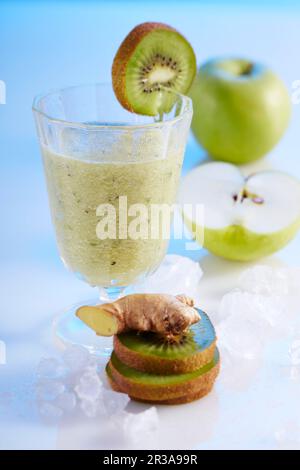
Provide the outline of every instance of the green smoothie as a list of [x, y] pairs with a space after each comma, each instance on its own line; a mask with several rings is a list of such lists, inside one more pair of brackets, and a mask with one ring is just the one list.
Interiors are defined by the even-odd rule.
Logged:
[[134, 161], [130, 161], [127, 151], [123, 164], [119, 155], [120, 149], [111, 149], [111, 155], [105, 157], [96, 150], [88, 159], [85, 154], [82, 159], [80, 154], [71, 157], [64, 151], [64, 155], [53, 153], [43, 148], [43, 155], [51, 208], [60, 254], [66, 266], [79, 275], [91, 285], [107, 287], [111, 285], [129, 285], [157, 267], [165, 254], [168, 241], [162, 237], [158, 239], [119, 239], [117, 229], [117, 239], [100, 240], [95, 231], [100, 218], [96, 214], [97, 207], [101, 204], [110, 203], [118, 210], [120, 196], [127, 196], [128, 204], [141, 203], [148, 207], [152, 204], [174, 203], [183, 157], [183, 148], [172, 146], [170, 152], [154, 152], [152, 159], [144, 158], [143, 147], [136, 149]]

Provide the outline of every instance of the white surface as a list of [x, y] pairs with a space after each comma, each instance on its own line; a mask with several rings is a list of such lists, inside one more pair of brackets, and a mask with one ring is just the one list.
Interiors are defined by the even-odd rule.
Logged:
[[[150, 3], [139, 8], [120, 3], [102, 6], [94, 2], [83, 7], [80, 2], [52, 6], [1, 2], [0, 9], [0, 33], [1, 79], [7, 83], [7, 104], [0, 107], [0, 127], [2, 215], [0, 236], [1, 256], [1, 279], [0, 340], [6, 341], [7, 365], [0, 365], [0, 449], [77, 448], [111, 448], [118, 445], [95, 420], [84, 419], [73, 422], [63, 421], [60, 426], [46, 426], [40, 420], [32, 403], [31, 386], [36, 366], [42, 356], [52, 355], [54, 349], [50, 326], [54, 315], [66, 306], [90, 297], [93, 290], [67, 273], [58, 258], [49, 215], [45, 186], [30, 109], [32, 98], [35, 93], [62, 85], [108, 79], [112, 56], [118, 44], [133, 25], [152, 18], [174, 24], [186, 34], [195, 47], [200, 62], [212, 55], [231, 54], [253, 57], [268, 63], [278, 71], [291, 89], [292, 82], [300, 78], [298, 65], [300, 34], [300, 12], [295, 8], [274, 7], [270, 10], [260, 7], [243, 9], [238, 6], [202, 6], [195, 3], [156, 5]], [[270, 344], [262, 364], [251, 363], [251, 370], [235, 368], [239, 381], [230, 380], [222, 373], [213, 392], [201, 401], [192, 404], [158, 409], [161, 425], [157, 442], [159, 448], [235, 449], [242, 448], [274, 448], [278, 445], [275, 436], [290, 421], [299, 421], [299, 399], [300, 383], [290, 379], [287, 343], [277, 340]], [[212, 316], [217, 309], [221, 296], [235, 286], [243, 265], [219, 260], [202, 251], [190, 253], [194, 259], [200, 258], [204, 275], [198, 287], [203, 307]], [[295, 105], [292, 124], [282, 142], [271, 155], [254, 166], [281, 168], [300, 178], [299, 136], [300, 120], [299, 105]], [[271, 265], [300, 265], [300, 235], [288, 247], [267, 262]], [[204, 156], [192, 138], [186, 154], [185, 171], [198, 163]], [[172, 242], [169, 251], [183, 254], [183, 244]], [[145, 410], [145, 405], [131, 403], [131, 410]]]

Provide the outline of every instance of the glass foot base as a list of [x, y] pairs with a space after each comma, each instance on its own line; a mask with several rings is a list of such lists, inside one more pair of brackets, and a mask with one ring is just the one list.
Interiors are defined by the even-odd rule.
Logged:
[[99, 304], [99, 298], [92, 300], [81, 302], [72, 306], [66, 311], [55, 319], [53, 325], [53, 330], [56, 342], [58, 341], [59, 345], [64, 347], [72, 345], [81, 345], [88, 349], [91, 354], [104, 357], [110, 356], [113, 346], [113, 341], [112, 337], [103, 337], [97, 336], [95, 332], [84, 324], [81, 320], [76, 317], [75, 313], [78, 308], [83, 305], [95, 305]]

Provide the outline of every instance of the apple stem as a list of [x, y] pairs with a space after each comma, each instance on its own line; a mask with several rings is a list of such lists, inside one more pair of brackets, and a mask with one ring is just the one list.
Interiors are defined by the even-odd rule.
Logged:
[[253, 64], [249, 62], [245, 66], [242, 70], [240, 74], [242, 76], [246, 76], [251, 74], [253, 70]]

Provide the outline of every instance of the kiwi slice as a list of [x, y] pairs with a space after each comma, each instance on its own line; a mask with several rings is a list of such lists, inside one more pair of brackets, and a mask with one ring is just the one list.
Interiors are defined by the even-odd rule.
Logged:
[[[193, 401], [197, 400], [203, 397], [208, 394], [211, 390], [213, 386], [214, 382], [209, 383], [198, 391], [197, 392], [187, 393], [180, 397], [170, 399], [160, 400], [159, 404], [168, 405], [175, 405], [189, 403]], [[109, 381], [112, 388], [115, 391], [122, 393], [122, 391], [116, 383], [112, 378], [110, 374], [109, 369], [107, 372]], [[141, 399], [131, 396], [130, 398], [141, 402], [154, 404], [153, 403], [159, 403], [155, 400], [149, 400]]]
[[198, 369], [212, 360], [214, 353], [216, 341], [216, 337], [214, 328], [207, 315], [197, 308], [201, 318], [199, 322], [191, 326], [188, 332], [182, 335], [176, 342], [168, 343], [165, 338], [151, 332], [139, 333], [131, 331], [120, 334], [114, 337], [114, 350], [119, 359], [125, 364], [138, 370], [163, 375], [170, 374], [191, 372]]
[[186, 399], [188, 402], [188, 396], [193, 397], [198, 397], [206, 393], [211, 389], [219, 371], [219, 367], [220, 363], [218, 351], [216, 347], [212, 361], [195, 371], [183, 374], [164, 375], [166, 376], [138, 371], [122, 363], [113, 351], [110, 361], [105, 369], [113, 387], [117, 390], [127, 394], [132, 398], [143, 401], [160, 402], [166, 402], [172, 400]]
[[173, 93], [167, 93], [173, 91], [183, 94], [187, 93], [193, 81], [196, 71], [196, 59], [195, 54], [190, 44], [180, 33], [170, 26], [160, 23], [148, 22], [136, 26], [123, 41], [117, 52], [113, 62], [112, 71], [113, 88], [118, 99], [124, 108], [135, 113], [153, 116], [169, 111], [171, 103], [177, 100]]

